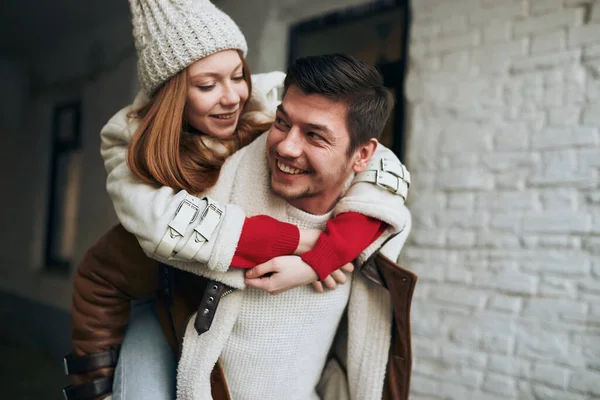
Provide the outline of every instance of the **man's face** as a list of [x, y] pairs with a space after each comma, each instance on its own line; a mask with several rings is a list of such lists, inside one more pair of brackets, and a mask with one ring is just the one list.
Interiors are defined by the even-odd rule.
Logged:
[[271, 175], [270, 180], [272, 191], [296, 207], [313, 214], [324, 214], [334, 206], [342, 191], [344, 184], [353, 170], [353, 165], [357, 158], [356, 154], [348, 155], [350, 139], [347, 123], [347, 105], [316, 94], [306, 95], [296, 86], [291, 86], [286, 93], [282, 103], [278, 108], [275, 121], [267, 138], [267, 157]]

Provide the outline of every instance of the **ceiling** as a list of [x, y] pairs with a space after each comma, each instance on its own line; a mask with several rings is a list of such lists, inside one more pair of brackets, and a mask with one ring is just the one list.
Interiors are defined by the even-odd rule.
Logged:
[[0, 5], [0, 55], [10, 55], [25, 56], [58, 41], [75, 32], [96, 27], [112, 18], [128, 12], [128, 0], [1, 0]]

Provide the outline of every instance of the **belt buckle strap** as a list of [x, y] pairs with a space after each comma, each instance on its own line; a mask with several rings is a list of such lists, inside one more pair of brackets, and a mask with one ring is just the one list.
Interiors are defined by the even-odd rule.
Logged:
[[[375, 173], [375, 181], [376, 185], [381, 187], [395, 194], [397, 193], [400, 185], [400, 178], [392, 174], [390, 174], [390, 175], [395, 177], [396, 181], [396, 185], [395, 187], [386, 182], [384, 182], [382, 176], [383, 178], [382, 172], [384, 172], [380, 170], [376, 170]], [[383, 158], [382, 161], [383, 163]]]

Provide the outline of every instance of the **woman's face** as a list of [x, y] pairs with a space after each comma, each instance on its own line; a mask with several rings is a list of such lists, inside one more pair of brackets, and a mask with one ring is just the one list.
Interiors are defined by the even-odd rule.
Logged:
[[244, 79], [244, 73], [242, 61], [239, 54], [236, 50], [224, 50], [201, 59], [191, 65], [188, 70], [189, 76], [189, 82], [185, 110], [186, 121], [197, 130], [210, 136], [218, 138], [228, 138], [232, 136], [236, 129], [243, 107], [249, 96], [247, 83]]

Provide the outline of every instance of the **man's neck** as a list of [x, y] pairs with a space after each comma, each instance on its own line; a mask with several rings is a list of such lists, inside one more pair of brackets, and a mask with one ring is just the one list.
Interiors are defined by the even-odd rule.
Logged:
[[334, 208], [338, 201], [342, 193], [336, 193], [338, 194], [327, 196], [306, 197], [287, 201], [290, 205], [307, 213], [315, 215], [323, 215], [328, 213]]

